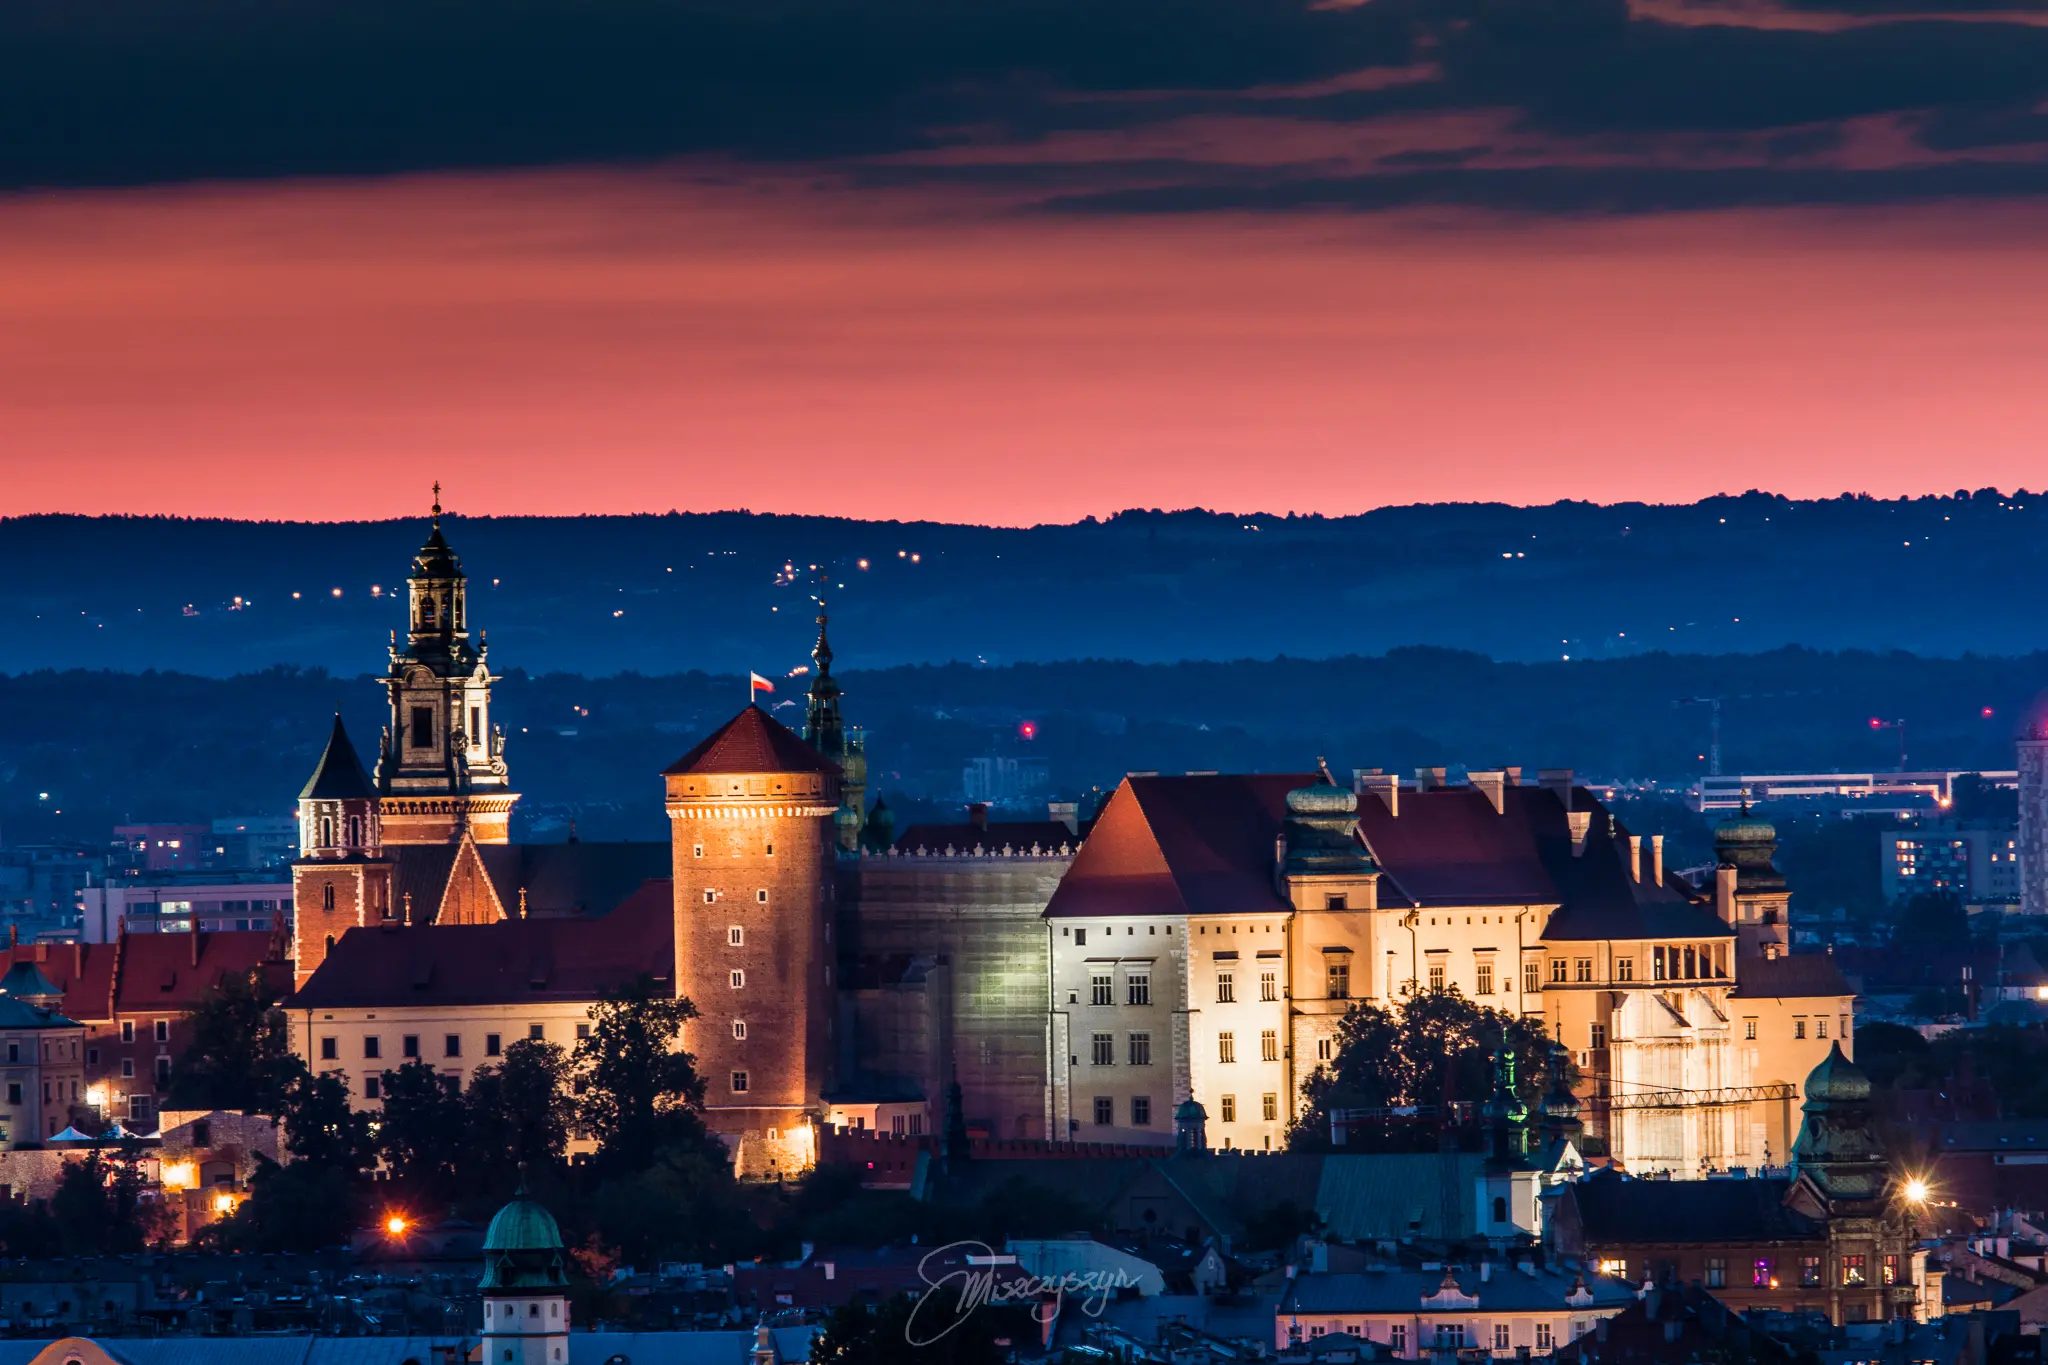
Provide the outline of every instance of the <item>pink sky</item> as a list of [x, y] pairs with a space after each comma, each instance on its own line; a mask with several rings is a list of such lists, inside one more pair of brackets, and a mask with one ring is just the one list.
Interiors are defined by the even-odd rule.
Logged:
[[2048, 310], [2042, 209], [1754, 213], [1581, 222], [1465, 217], [1063, 217], [766, 183], [720, 188], [678, 174], [538, 174], [13, 198], [0, 204], [0, 512], [113, 511], [332, 519], [414, 513], [435, 476], [468, 514], [723, 508], [1025, 524], [1150, 505], [1338, 513], [1419, 500], [1685, 499], [1755, 486], [1802, 497], [1859, 489], [1882, 495], [2048, 484]]

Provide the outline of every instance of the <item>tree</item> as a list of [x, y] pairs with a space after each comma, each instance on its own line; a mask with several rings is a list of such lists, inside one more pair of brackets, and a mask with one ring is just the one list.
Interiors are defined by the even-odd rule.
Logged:
[[588, 1012], [592, 1021], [588, 1036], [578, 1041], [573, 1058], [582, 1093], [576, 1107], [583, 1127], [597, 1139], [601, 1164], [631, 1170], [643, 1169], [662, 1147], [700, 1148], [710, 1140], [698, 1117], [704, 1086], [694, 1069], [694, 1059], [679, 1047], [684, 1023], [699, 1016], [689, 999], [663, 995], [651, 977], [644, 976], [627, 989], [603, 996]]
[[277, 1113], [290, 1079], [294, 1059], [289, 1040], [289, 1025], [259, 970], [224, 976], [186, 1017], [192, 1040], [176, 1066], [169, 1104], [175, 1108]]
[[142, 1199], [144, 1184], [138, 1145], [125, 1143], [111, 1158], [95, 1147], [81, 1161], [66, 1162], [49, 1207], [64, 1254], [76, 1256], [138, 1253], [147, 1247], [162, 1226], [162, 1206]]
[[523, 1039], [511, 1043], [499, 1064], [477, 1068], [463, 1097], [467, 1120], [469, 1153], [465, 1166], [469, 1186], [488, 1194], [509, 1187], [521, 1166], [545, 1169], [562, 1163], [576, 1109], [568, 1094], [572, 1079], [570, 1062], [558, 1043]]
[[297, 1159], [292, 1165], [305, 1163], [339, 1172], [347, 1179], [357, 1179], [376, 1159], [369, 1116], [352, 1108], [346, 1076], [342, 1073], [313, 1074], [296, 1060], [282, 1088], [277, 1112], [283, 1126], [286, 1145]]
[[432, 1067], [417, 1059], [383, 1075], [382, 1116], [376, 1130], [376, 1146], [392, 1175], [416, 1200], [442, 1202], [451, 1197], [458, 1168], [469, 1156], [466, 1107], [461, 1096], [452, 1093]]
[[300, 1159], [281, 1165], [258, 1156], [250, 1196], [232, 1216], [201, 1229], [200, 1240], [219, 1250], [268, 1253], [314, 1251], [346, 1244], [351, 1234], [361, 1225], [365, 1199], [365, 1187], [339, 1166]]
[[1307, 1105], [1290, 1132], [1289, 1145], [1305, 1149], [1327, 1144], [1330, 1109], [1485, 1101], [1493, 1091], [1493, 1054], [1505, 1043], [1514, 1063], [1517, 1098], [1532, 1112], [1549, 1084], [1550, 1041], [1540, 1023], [1474, 1003], [1453, 988], [1412, 996], [1396, 1013], [1368, 1003], [1353, 1006], [1340, 1023], [1335, 1058], [1315, 1070], [1301, 1086]]

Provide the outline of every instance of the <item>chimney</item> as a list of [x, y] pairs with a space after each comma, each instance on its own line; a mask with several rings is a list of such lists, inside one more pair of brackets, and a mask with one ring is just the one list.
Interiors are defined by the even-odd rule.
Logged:
[[1538, 784], [1542, 789], [1555, 792], [1567, 813], [1573, 810], [1574, 772], [1570, 768], [1549, 769], [1538, 769]]
[[1662, 887], [1664, 883], [1664, 834], [1654, 834], [1650, 836], [1651, 862], [1650, 883], [1656, 887]]
[[1400, 781], [1396, 775], [1382, 773], [1378, 770], [1358, 772], [1355, 778], [1358, 794], [1376, 796], [1383, 802], [1391, 816], [1399, 817], [1399, 805]]
[[1589, 834], [1592, 813], [1588, 811], [1567, 811], [1566, 817], [1571, 839], [1573, 857], [1580, 857], [1584, 855]]
[[1628, 857], [1629, 871], [1632, 879], [1638, 882], [1642, 881], [1642, 858], [1644, 841], [1642, 836], [1632, 834], [1627, 836], [1629, 852]]
[[1441, 789], [1445, 785], [1447, 769], [1443, 767], [1428, 767], [1426, 768], [1417, 768], [1415, 772], [1418, 788], [1424, 791]]
[[1504, 812], [1506, 776], [1504, 771], [1468, 771], [1468, 779], [1471, 785], [1485, 795], [1498, 815]]
[[1734, 924], [1736, 916], [1735, 899], [1738, 870], [1731, 866], [1722, 865], [1715, 868], [1715, 908], [1718, 915], [1725, 923]]
[[1049, 820], [1064, 825], [1071, 834], [1078, 834], [1078, 803], [1070, 801], [1057, 801], [1048, 803]]
[[968, 810], [969, 822], [972, 827], [978, 830], [986, 830], [988, 826], [988, 818], [989, 808], [987, 803], [983, 802], [969, 803]]

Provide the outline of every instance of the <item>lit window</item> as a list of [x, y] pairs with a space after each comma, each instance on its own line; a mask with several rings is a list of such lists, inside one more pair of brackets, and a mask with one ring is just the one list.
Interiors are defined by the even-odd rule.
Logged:
[[1339, 960], [1327, 965], [1326, 969], [1328, 997], [1332, 999], [1346, 999], [1350, 997], [1349, 984], [1349, 961]]

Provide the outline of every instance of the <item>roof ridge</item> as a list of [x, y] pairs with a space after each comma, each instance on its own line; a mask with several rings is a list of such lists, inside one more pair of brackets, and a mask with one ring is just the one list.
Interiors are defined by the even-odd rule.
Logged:
[[1192, 913], [1190, 903], [1178, 869], [1167, 853], [1151, 814], [1147, 809], [1137, 781], [1128, 776], [1124, 781], [1130, 789], [1132, 802], [1152, 852], [1157, 855], [1159, 864], [1171, 882], [1182, 914]]

